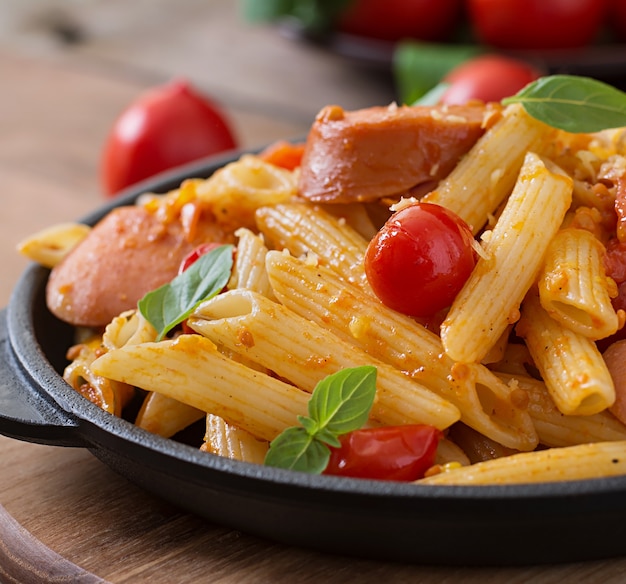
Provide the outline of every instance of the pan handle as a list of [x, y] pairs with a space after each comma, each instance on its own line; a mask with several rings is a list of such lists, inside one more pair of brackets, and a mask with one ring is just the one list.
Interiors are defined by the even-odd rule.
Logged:
[[58, 446], [84, 447], [85, 443], [78, 433], [79, 423], [76, 417], [64, 410], [50, 398], [39, 393], [33, 387], [33, 381], [23, 369], [14, 353], [9, 339], [7, 323], [7, 308], [0, 310], [0, 434], [23, 441]]

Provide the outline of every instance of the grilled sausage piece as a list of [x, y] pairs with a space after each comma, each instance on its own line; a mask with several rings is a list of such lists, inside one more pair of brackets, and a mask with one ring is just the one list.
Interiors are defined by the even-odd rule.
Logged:
[[191, 239], [187, 237], [179, 220], [164, 222], [140, 206], [125, 206], [114, 210], [106, 216], [91, 230], [90, 234], [53, 269], [47, 284], [46, 295], [47, 304], [52, 313], [62, 320], [77, 326], [104, 326], [123, 311], [136, 307], [138, 301], [148, 292], [171, 280], [177, 273], [181, 260], [200, 243], [207, 241], [224, 241], [227, 236], [219, 231], [212, 221], [205, 221], [199, 225]]
[[493, 112], [494, 105], [477, 104], [462, 106], [403, 106], [375, 107], [349, 112], [338, 106], [326, 106], [318, 115], [309, 132], [302, 161], [299, 188], [302, 196], [311, 201], [327, 203], [367, 202], [390, 196], [398, 196], [424, 183], [435, 183], [447, 175], [484, 132], [483, 121], [488, 112]]

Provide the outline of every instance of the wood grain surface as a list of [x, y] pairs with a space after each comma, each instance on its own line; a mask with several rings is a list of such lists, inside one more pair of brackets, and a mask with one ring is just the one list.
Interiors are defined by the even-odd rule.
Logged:
[[[144, 88], [177, 76], [186, 76], [221, 102], [235, 125], [243, 147], [258, 146], [278, 138], [304, 135], [317, 110], [329, 102], [349, 108], [386, 103], [393, 98], [393, 89], [377, 74], [333, 55], [289, 41], [268, 27], [253, 27], [240, 21], [234, 1], [220, 0], [170, 2], [156, 1], [131, 3], [121, 1], [74, 3], [75, 12], [61, 12], [57, 1], [49, 12], [24, 14], [10, 27], [0, 16], [0, 182], [2, 186], [0, 306], [5, 306], [26, 262], [13, 251], [20, 239], [50, 224], [79, 218], [102, 203], [98, 179], [98, 155], [108, 128], [121, 109]], [[346, 558], [281, 545], [204, 521], [150, 495], [113, 472], [85, 450], [29, 444], [0, 436], [0, 582], [28, 584], [38, 582], [182, 583], [345, 582], [449, 584], [623, 582], [626, 578], [626, 559], [553, 566], [472, 569], [407, 565]], [[25, 3], [15, 2], [15, 9], [24, 10]]]

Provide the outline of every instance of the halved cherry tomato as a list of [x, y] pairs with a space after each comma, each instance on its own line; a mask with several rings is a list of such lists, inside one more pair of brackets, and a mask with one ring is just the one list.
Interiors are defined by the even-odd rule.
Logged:
[[105, 142], [101, 163], [101, 179], [106, 196], [114, 196], [124, 188], [167, 169], [236, 147], [236, 140], [224, 115], [211, 100], [197, 92], [186, 81], [177, 81], [153, 89], [140, 96], [124, 110], [114, 124]]
[[471, 273], [476, 261], [472, 232], [466, 223], [454, 213], [441, 206], [429, 203], [417, 203], [396, 211], [369, 243], [365, 258], [365, 269], [368, 280], [374, 292], [383, 303], [393, 309], [413, 317], [429, 317], [450, 305]]
[[442, 41], [451, 36], [460, 19], [462, 4], [461, 0], [354, 0], [340, 17], [336, 25], [338, 30], [355, 35], [390, 41], [396, 41], [406, 38], [412, 38], [430, 41]]
[[192, 250], [188, 255], [184, 257], [180, 264], [178, 271], [178, 275], [182, 273], [198, 260], [198, 258], [221, 246], [224, 244], [213, 242], [201, 244]]
[[569, 49], [582, 47], [591, 43], [599, 32], [607, 13], [608, 0], [468, 0], [467, 5], [472, 25], [480, 42], [499, 48], [532, 50], [551, 49]]
[[488, 54], [479, 56], [468, 60], [456, 67], [444, 77], [443, 82], [451, 84], [441, 97], [441, 103], [452, 105], [461, 105], [473, 100], [480, 100], [484, 102], [499, 102], [504, 98], [515, 94], [524, 87], [541, 76], [541, 72], [537, 69], [524, 61], [508, 57]]
[[423, 477], [425, 472], [434, 464], [438, 444], [443, 435], [441, 431], [431, 425], [410, 425], [381, 427], [357, 430], [340, 437], [341, 447], [331, 447], [331, 456], [324, 474], [362, 478], [402, 481], [412, 481]]

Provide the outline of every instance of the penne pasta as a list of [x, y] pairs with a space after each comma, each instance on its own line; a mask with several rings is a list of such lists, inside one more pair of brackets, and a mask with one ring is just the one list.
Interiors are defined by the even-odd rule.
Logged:
[[249, 433], [242, 429], [227, 423], [223, 418], [210, 414], [206, 414], [206, 430], [201, 450], [220, 456], [251, 463], [262, 464], [268, 449], [268, 442], [257, 439]]
[[171, 437], [189, 426], [205, 417], [205, 412], [190, 405], [181, 402], [176, 399], [151, 391], [144, 400], [135, 420], [137, 426], [155, 434], [165, 437]]
[[607, 410], [590, 415], [563, 415], [554, 402], [544, 382], [524, 375], [511, 375], [499, 373], [498, 375], [508, 384], [515, 384], [529, 395], [528, 409], [538, 434], [540, 443], [550, 447], [562, 447], [585, 443], [626, 440], [626, 426]]
[[17, 250], [23, 255], [45, 267], [52, 268], [59, 264], [70, 251], [88, 235], [91, 229], [88, 225], [77, 223], [63, 223], [42, 230], [17, 244]]
[[485, 367], [477, 363], [467, 364], [456, 363], [443, 353], [441, 343], [437, 336], [413, 320], [386, 307], [370, 295], [345, 282], [329, 269], [302, 261], [280, 252], [270, 251], [267, 256], [268, 275], [276, 296], [284, 305], [303, 317], [316, 322], [341, 338], [361, 348], [374, 358], [393, 365], [459, 408], [464, 422], [505, 445], [521, 450], [532, 450], [537, 444], [537, 436], [532, 421], [525, 410], [526, 396], [503, 383]]
[[259, 228], [276, 249], [288, 249], [292, 255], [298, 257], [311, 252], [346, 279], [364, 288], [369, 289], [363, 266], [363, 259], [368, 243], [361, 235], [336, 216], [324, 211], [320, 207], [303, 204], [291, 204], [260, 208], [256, 215]]
[[578, 445], [564, 448], [554, 448], [532, 452], [516, 454], [506, 457], [456, 468], [416, 481], [416, 484], [433, 485], [472, 485], [530, 483], [587, 479], [616, 476], [626, 474], [626, 441], [619, 441]]
[[187, 404], [205, 412], [210, 412], [264, 440], [271, 440], [286, 428], [297, 424], [297, 415], [306, 415], [309, 394], [279, 380], [224, 357], [209, 339], [196, 335], [182, 335], [174, 340], [128, 346], [107, 352], [92, 363], [92, 370], [98, 375], [133, 385], [149, 391], [154, 391]]
[[457, 407], [385, 363], [378, 362], [371, 357], [317, 324], [299, 316], [287, 308], [251, 291], [233, 290], [222, 294], [200, 305], [188, 321], [189, 326], [218, 345], [239, 353], [246, 358], [259, 363], [308, 392], [312, 392], [319, 381], [341, 369], [374, 364], [377, 368], [377, 396], [371, 412], [371, 419], [387, 425], [412, 424], [430, 424], [444, 430], [461, 417]]
[[606, 276], [603, 261], [605, 249], [601, 242], [591, 233], [582, 229], [569, 228], [560, 230], [549, 245], [538, 280], [540, 303], [550, 316], [574, 332], [595, 340], [607, 337], [615, 333], [619, 325], [618, 316], [610, 301], [617, 293], [615, 282]]
[[471, 275], [455, 299], [446, 318], [441, 326], [441, 338], [445, 351], [452, 359], [467, 363], [479, 361], [488, 353], [508, 327], [518, 320], [520, 303], [536, 277], [546, 248], [559, 227], [571, 202], [572, 180], [557, 168], [544, 161], [534, 153], [528, 153], [514, 189], [485, 247], [485, 255], [480, 257]]
[[611, 406], [615, 400], [614, 384], [604, 361], [595, 343], [587, 338], [564, 327], [550, 316], [541, 306], [537, 291], [533, 287], [523, 302], [521, 319], [516, 328], [516, 333], [524, 339], [534, 362], [559, 410], [566, 415], [589, 415], [597, 413]]
[[248, 229], [243, 228], [236, 231], [235, 234], [239, 239], [235, 256], [235, 262], [232, 275], [227, 288], [241, 288], [253, 290], [270, 298], [274, 297], [273, 296], [265, 268], [265, 256], [268, 251], [261, 236], [257, 235]]
[[100, 376], [92, 370], [92, 364], [101, 353], [101, 339], [97, 337], [92, 338], [70, 348], [68, 352], [68, 358], [72, 361], [64, 370], [63, 379], [73, 388], [87, 399], [109, 413], [120, 416], [124, 407], [130, 400], [134, 393], [134, 388], [127, 384], [110, 379], [106, 376]]
[[506, 108], [501, 118], [484, 134], [447, 177], [435, 189], [421, 200], [441, 205], [453, 211], [467, 222], [475, 234], [487, 223], [489, 218], [510, 193], [514, 185], [527, 152], [536, 150], [542, 141], [553, 132], [549, 127], [529, 116], [520, 105], [516, 104]]
[[275, 205], [289, 200], [297, 194], [296, 173], [280, 168], [253, 155], [248, 154], [220, 169], [207, 180], [199, 182], [196, 186], [196, 195], [199, 201], [209, 207], [219, 223], [234, 230], [240, 227], [254, 228], [254, 214], [258, 208], [267, 205]]

